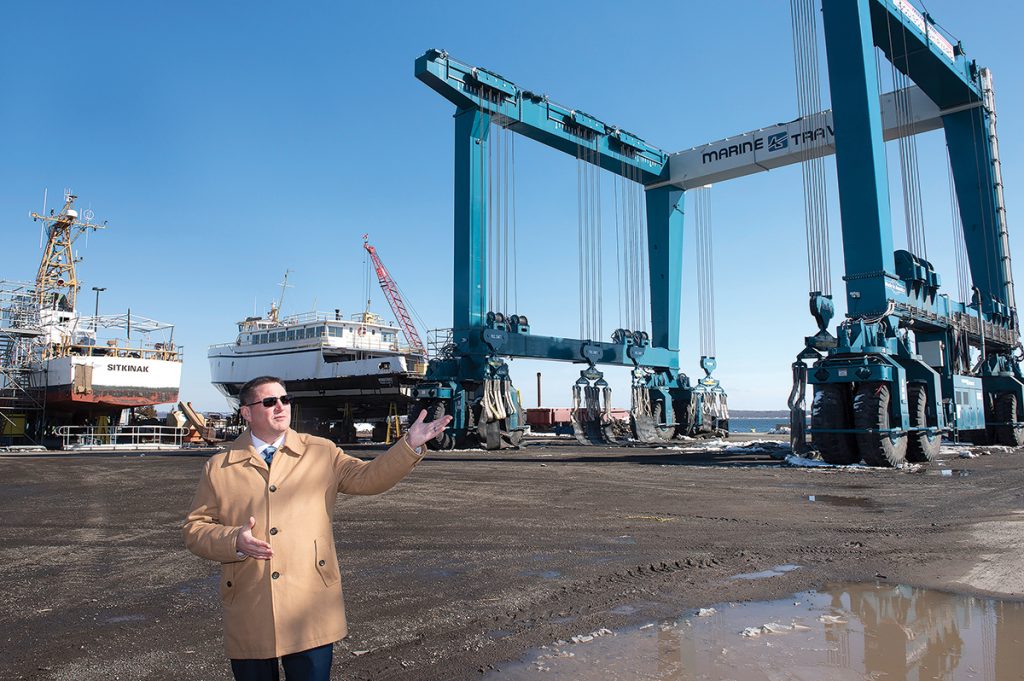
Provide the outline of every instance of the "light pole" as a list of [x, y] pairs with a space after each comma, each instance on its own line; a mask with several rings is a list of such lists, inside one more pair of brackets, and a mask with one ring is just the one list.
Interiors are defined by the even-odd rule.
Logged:
[[107, 289], [104, 287], [92, 287], [92, 289], [96, 294], [95, 304], [94, 321], [94, 331], [98, 326], [98, 317], [99, 299], [100, 293]]

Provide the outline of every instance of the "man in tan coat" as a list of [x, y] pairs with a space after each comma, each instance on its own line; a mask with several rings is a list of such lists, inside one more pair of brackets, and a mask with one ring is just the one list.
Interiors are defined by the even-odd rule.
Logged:
[[198, 556], [221, 563], [220, 593], [224, 610], [225, 644], [236, 681], [278, 681], [278, 658], [283, 664], [287, 681], [329, 681], [333, 643], [347, 635], [347, 628], [332, 523], [337, 493], [378, 494], [392, 487], [418, 464], [426, 442], [438, 436], [452, 418], [448, 417], [424, 424], [425, 412], [408, 428], [406, 436], [384, 454], [368, 462], [346, 455], [330, 441], [291, 430], [290, 400], [280, 379], [263, 376], [248, 382], [240, 391], [240, 413], [250, 427], [223, 452], [208, 459], [183, 530], [187, 548]]

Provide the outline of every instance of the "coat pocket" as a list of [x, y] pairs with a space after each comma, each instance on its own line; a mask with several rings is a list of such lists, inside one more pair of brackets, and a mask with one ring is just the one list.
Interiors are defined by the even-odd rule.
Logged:
[[335, 555], [333, 540], [322, 538], [314, 540], [314, 548], [315, 566], [326, 587], [330, 587], [336, 584], [340, 581], [340, 577], [336, 554]]
[[221, 601], [225, 605], [230, 605], [233, 600], [238, 590], [238, 586], [236, 574], [236, 563], [227, 563], [221, 565], [220, 590]]

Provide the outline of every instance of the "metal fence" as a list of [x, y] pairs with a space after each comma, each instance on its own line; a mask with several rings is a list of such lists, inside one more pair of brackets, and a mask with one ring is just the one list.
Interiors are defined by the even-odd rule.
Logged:
[[181, 448], [189, 429], [169, 426], [62, 426], [57, 429], [57, 435], [62, 439], [62, 448], [66, 450], [101, 449], [126, 449], [130, 450], [155, 449], [172, 449]]

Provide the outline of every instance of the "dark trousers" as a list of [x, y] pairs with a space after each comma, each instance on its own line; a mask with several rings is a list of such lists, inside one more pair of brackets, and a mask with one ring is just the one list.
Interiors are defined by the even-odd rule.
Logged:
[[236, 681], [280, 681], [278, 660], [284, 668], [286, 681], [329, 681], [333, 654], [333, 643], [288, 655], [279, 658], [263, 659], [230, 659], [233, 674]]

